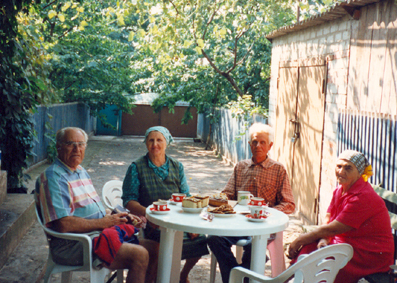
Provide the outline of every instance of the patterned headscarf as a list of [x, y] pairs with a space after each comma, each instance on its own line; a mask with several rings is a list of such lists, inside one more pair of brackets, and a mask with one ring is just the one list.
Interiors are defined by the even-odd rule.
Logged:
[[355, 165], [358, 170], [358, 171], [364, 180], [365, 181], [367, 181], [369, 177], [373, 175], [372, 168], [365, 156], [360, 152], [352, 150], [345, 150], [339, 155], [338, 159], [341, 159], [346, 160], [351, 162]]
[[167, 142], [167, 145], [174, 141], [173, 138], [170, 133], [168, 129], [162, 126], [156, 126], [148, 128], [145, 134], [145, 138], [143, 142], [146, 143], [147, 138], [150, 133], [150, 132], [155, 131], [159, 131], [157, 132], [163, 133], [162, 134]]

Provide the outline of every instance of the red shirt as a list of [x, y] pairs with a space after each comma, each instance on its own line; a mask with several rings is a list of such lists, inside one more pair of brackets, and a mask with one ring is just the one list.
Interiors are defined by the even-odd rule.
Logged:
[[339, 273], [335, 282], [355, 282], [366, 275], [381, 272], [387, 272], [394, 261], [394, 243], [388, 211], [382, 198], [378, 196], [369, 183], [361, 178], [352, 185], [352, 187], [343, 195], [341, 185], [335, 189], [331, 203], [327, 211], [330, 215], [330, 222], [335, 220], [354, 228], [343, 234], [336, 235], [331, 242], [332, 244], [339, 243], [347, 243], [353, 246], [354, 252], [353, 258], [349, 262]]

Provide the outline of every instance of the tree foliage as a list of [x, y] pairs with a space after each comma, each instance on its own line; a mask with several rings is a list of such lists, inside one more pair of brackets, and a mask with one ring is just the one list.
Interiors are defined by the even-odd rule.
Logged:
[[40, 58], [40, 50], [32, 38], [19, 36], [17, 16], [20, 11], [27, 13], [31, 5], [31, 1], [19, 0], [21, 1], [4, 0], [0, 10], [0, 20], [1, 24], [0, 37], [0, 146], [2, 153], [2, 170], [6, 170], [8, 174], [7, 183], [8, 192], [25, 192], [21, 182], [23, 178], [23, 168], [27, 168], [27, 158], [31, 152], [33, 141], [33, 124], [31, 114], [42, 98], [42, 94], [46, 87], [45, 82], [37, 75], [36, 71], [41, 69], [42, 67], [36, 57]]
[[52, 71], [49, 78], [61, 94], [61, 98], [63, 102], [79, 101], [88, 104], [93, 115], [98, 115], [100, 110], [104, 109], [107, 105], [117, 105], [123, 112], [131, 112], [131, 99], [126, 95], [134, 92], [131, 76], [130, 62], [134, 54], [134, 48], [128, 40], [129, 30], [128, 25], [134, 25], [134, 15], [121, 19], [118, 15], [117, 9], [118, 1], [109, 1], [105, 2], [91, 1], [78, 2], [66, 1], [50, 5], [42, 4], [39, 12], [43, 22], [41, 27], [46, 47], [51, 56], [49, 62], [52, 66]]
[[201, 0], [194, 1], [178, 0], [163, 1], [162, 3], [137, 0], [135, 6], [140, 16], [138, 23], [142, 26], [147, 23], [147, 29], [139, 28], [134, 32], [134, 39], [138, 44], [140, 52], [153, 54], [146, 63], [149, 74], [135, 83], [140, 91], [158, 92], [161, 96], [155, 105], [157, 110], [166, 105], [172, 108], [176, 101], [183, 100], [198, 108], [199, 112], [204, 112], [208, 109], [225, 105], [230, 101], [235, 101], [244, 95], [249, 95], [257, 106], [267, 108], [268, 86], [270, 75], [270, 43], [265, 39], [265, 34], [276, 28], [291, 22], [294, 16], [290, 1], [260, 1], [238, 0], [219, 1]]
[[[34, 136], [31, 115], [39, 104], [58, 102], [80, 101], [88, 104], [95, 115], [108, 104], [115, 105], [125, 112], [130, 112], [134, 94], [141, 92], [156, 92], [161, 95], [154, 105], [158, 111], [166, 104], [172, 111], [176, 101], [183, 100], [215, 120], [213, 109], [227, 105], [235, 109], [236, 115], [248, 116], [254, 112], [265, 113], [268, 103], [268, 87], [270, 76], [270, 44], [265, 38], [266, 34], [276, 28], [293, 23], [295, 16], [295, 0], [171, 0], [158, 1], [150, 0], [71, 1], [47, 0], [37, 1], [17, 0], [3, 0], [0, 9], [0, 105], [0, 146], [3, 158], [2, 165], [8, 172], [8, 189], [21, 187], [22, 170], [27, 167], [26, 159], [32, 146]], [[307, 10], [321, 11], [331, 0], [306, 0], [299, 3], [303, 13]], [[191, 118], [191, 114], [187, 111], [184, 122]]]

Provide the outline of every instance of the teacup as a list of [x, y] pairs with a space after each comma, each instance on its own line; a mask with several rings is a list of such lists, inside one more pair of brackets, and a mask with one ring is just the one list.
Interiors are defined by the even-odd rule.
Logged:
[[261, 206], [265, 204], [264, 202], [264, 198], [256, 197], [252, 197], [250, 203], [250, 205], [255, 206]]
[[155, 201], [157, 202], [153, 202], [153, 206], [155, 210], [160, 211], [166, 211], [168, 207], [167, 206], [167, 202], [165, 201]]
[[250, 213], [252, 218], [258, 219], [262, 216], [263, 216], [265, 212], [265, 208], [261, 206], [250, 206]]
[[238, 191], [238, 196], [237, 198], [238, 204], [243, 205], [247, 205], [249, 204], [251, 199], [254, 196], [248, 191]]
[[186, 194], [180, 193], [173, 193], [172, 196], [172, 200], [175, 202], [182, 202], [183, 200], [186, 196]]

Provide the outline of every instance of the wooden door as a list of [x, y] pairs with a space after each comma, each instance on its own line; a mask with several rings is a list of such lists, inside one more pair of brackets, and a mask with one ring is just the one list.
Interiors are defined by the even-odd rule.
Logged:
[[325, 66], [311, 66], [309, 67], [299, 67], [299, 73], [297, 114], [300, 130], [299, 137], [295, 143], [293, 179], [293, 189], [295, 193], [297, 208], [302, 216], [312, 223], [317, 223], [319, 186], [320, 182], [322, 148], [324, 116], [325, 94], [324, 92]]
[[275, 132], [273, 150], [277, 161], [281, 162], [287, 169], [288, 176], [292, 176], [293, 162], [291, 155], [293, 152], [293, 142], [291, 142], [294, 132], [294, 125], [290, 121], [290, 119], [295, 119], [297, 99], [297, 90], [296, 88], [298, 80], [298, 67], [279, 68], [278, 90], [278, 94], [276, 112], [276, 122], [274, 132]]
[[296, 209], [305, 221], [312, 224], [317, 224], [318, 204], [318, 198], [320, 182], [322, 147], [324, 116], [326, 67], [323, 60], [301, 63], [298, 67], [291, 64], [282, 66], [279, 68], [279, 84], [276, 114], [275, 144], [274, 146], [275, 158], [286, 166], [294, 196], [296, 205]]

